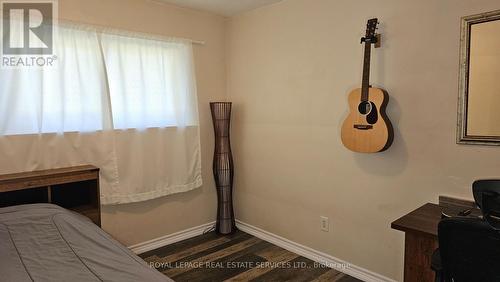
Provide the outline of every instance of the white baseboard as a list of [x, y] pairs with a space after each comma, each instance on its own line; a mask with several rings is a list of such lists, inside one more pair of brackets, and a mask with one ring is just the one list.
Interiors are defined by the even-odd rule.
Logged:
[[[336, 269], [341, 272], [366, 282], [395, 282], [395, 280], [370, 271], [337, 258], [297, 243], [238, 220], [237, 221], [237, 227], [242, 231], [290, 251], [302, 256]], [[145, 242], [134, 245], [129, 247], [134, 253], [139, 254], [159, 248], [184, 240], [204, 234], [202, 233], [210, 227], [215, 225], [215, 221], [158, 238]]]
[[211, 222], [195, 227], [191, 228], [168, 235], [145, 242], [131, 246], [127, 247], [135, 253], [139, 254], [169, 245], [178, 242], [195, 237], [201, 235], [209, 228], [215, 225], [215, 222]]
[[242, 231], [292, 252], [335, 269], [341, 272], [366, 282], [395, 282], [395, 280], [389, 278], [349, 263], [337, 258], [297, 243], [266, 231], [251, 225], [237, 220], [237, 227]]

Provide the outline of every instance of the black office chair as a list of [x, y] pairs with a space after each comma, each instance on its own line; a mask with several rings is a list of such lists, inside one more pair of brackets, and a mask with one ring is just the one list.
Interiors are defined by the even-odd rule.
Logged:
[[440, 248], [434, 254], [432, 258], [432, 268], [436, 273], [436, 281], [473, 282], [496, 282], [500, 281], [500, 180], [480, 180], [473, 183], [473, 191], [476, 204], [480, 207], [483, 214], [483, 219], [478, 218], [455, 217], [441, 220], [438, 229]]
[[473, 183], [473, 193], [475, 201], [481, 210], [484, 218], [495, 230], [500, 230], [500, 180], [478, 180]]
[[492, 228], [487, 222], [478, 218], [450, 218], [441, 221], [438, 228], [440, 252], [442, 269], [441, 281], [452, 282], [496, 282], [500, 281], [500, 233]]

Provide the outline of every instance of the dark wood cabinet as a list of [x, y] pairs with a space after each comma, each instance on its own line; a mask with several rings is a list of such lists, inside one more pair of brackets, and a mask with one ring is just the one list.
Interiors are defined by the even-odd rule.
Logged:
[[89, 165], [81, 166], [37, 171], [0, 175], [0, 207], [26, 204], [45, 203], [51, 203], [84, 215], [91, 219], [96, 225], [101, 226], [100, 205], [99, 172], [99, 168]]

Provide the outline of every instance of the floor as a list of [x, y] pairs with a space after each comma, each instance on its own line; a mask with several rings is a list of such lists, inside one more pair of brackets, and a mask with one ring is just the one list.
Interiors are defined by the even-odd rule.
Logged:
[[227, 236], [218, 236], [213, 232], [193, 238], [142, 254], [141, 257], [151, 265], [169, 277], [178, 282], [185, 281], [293, 281], [299, 282], [314, 281], [329, 281], [352, 282], [361, 281], [337, 271], [320, 265], [308, 259], [295, 254], [245, 233], [240, 231], [233, 235]]

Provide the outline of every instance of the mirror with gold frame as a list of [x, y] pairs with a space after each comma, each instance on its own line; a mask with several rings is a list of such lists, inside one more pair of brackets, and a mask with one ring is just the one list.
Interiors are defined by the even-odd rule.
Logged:
[[462, 18], [460, 75], [458, 125], [457, 143], [465, 144], [500, 145], [500, 10]]

